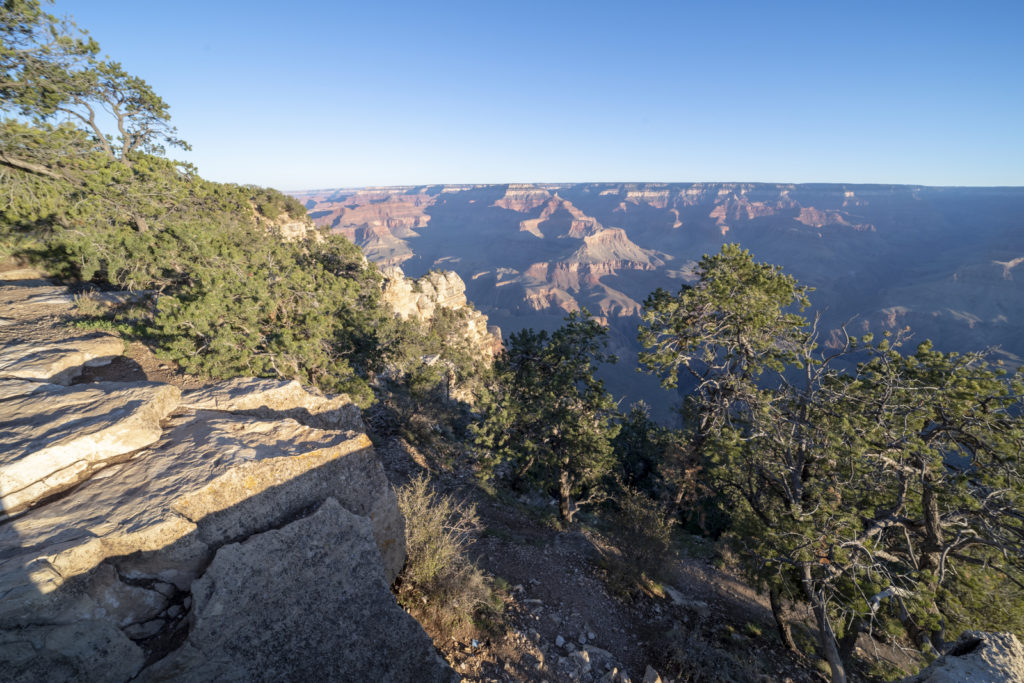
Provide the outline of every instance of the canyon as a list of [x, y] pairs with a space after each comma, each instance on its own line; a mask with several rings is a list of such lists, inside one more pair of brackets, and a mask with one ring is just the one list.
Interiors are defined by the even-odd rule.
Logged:
[[673, 291], [696, 280], [695, 268], [702, 255], [716, 252], [724, 242], [738, 242], [760, 261], [774, 263], [813, 289], [809, 313], [819, 312], [822, 343], [834, 345], [842, 334], [912, 330], [914, 342], [931, 338], [939, 348], [964, 351], [993, 347], [999, 356], [1014, 364], [1024, 358], [1024, 198], [1024, 188], [940, 187], [893, 185], [723, 183], [588, 183], [574, 184], [445, 185], [320, 190], [294, 193], [317, 223], [345, 235], [381, 266], [399, 266], [413, 278], [435, 269], [454, 270], [466, 282], [466, 297], [506, 333], [525, 327], [554, 328], [566, 313], [584, 307], [609, 325], [613, 349], [622, 360], [605, 374], [610, 387], [627, 404], [642, 397], [660, 419], [670, 419], [676, 397], [660, 391], [654, 379], [635, 373], [636, 331], [644, 298], [658, 287]]

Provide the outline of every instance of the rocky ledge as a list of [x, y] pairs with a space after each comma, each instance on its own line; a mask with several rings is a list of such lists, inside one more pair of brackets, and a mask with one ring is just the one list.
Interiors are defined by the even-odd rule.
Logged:
[[240, 379], [182, 393], [171, 385], [153, 382], [101, 382], [63, 386], [87, 363], [121, 353], [119, 339], [92, 340], [87, 343], [7, 343], [0, 348], [0, 496], [0, 668], [6, 681], [102, 680], [456, 680], [420, 626], [398, 606], [388, 588], [404, 563], [404, 522], [355, 407], [344, 397], [321, 397], [290, 381]]
[[963, 633], [949, 651], [915, 676], [904, 679], [903, 683], [961, 683], [966, 682], [991, 683], [1024, 682], [1024, 646], [1013, 633], [999, 633], [968, 631]]

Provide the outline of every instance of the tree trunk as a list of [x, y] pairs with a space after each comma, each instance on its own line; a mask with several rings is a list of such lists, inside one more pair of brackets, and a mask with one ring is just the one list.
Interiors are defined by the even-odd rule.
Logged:
[[57, 173], [42, 165], [23, 160], [9, 156], [0, 150], [0, 164], [47, 177], [60, 180], [67, 180], [65, 177]]
[[810, 565], [805, 564], [802, 569], [802, 582], [805, 593], [811, 605], [819, 629], [819, 642], [823, 655], [831, 668], [831, 683], [846, 683], [846, 677], [844, 665], [840, 656], [835, 634], [831, 626], [824, 597], [814, 588]]
[[576, 508], [572, 499], [571, 490], [571, 482], [569, 474], [566, 470], [562, 470], [560, 474], [559, 483], [559, 510], [561, 519], [568, 523], [572, 524]]
[[772, 613], [781, 642], [791, 652], [798, 653], [799, 651], [793, 639], [790, 626], [784, 617], [781, 597], [777, 589], [772, 588], [769, 595]]
[[[926, 476], [922, 492], [922, 502], [926, 538], [919, 562], [919, 568], [930, 573], [931, 577], [927, 584], [929, 595], [934, 596], [938, 593], [944, 540], [941, 515], [937, 498], [930, 476]], [[940, 655], [944, 648], [944, 626], [927, 630], [922, 629], [916, 639], [918, 645], [922, 650], [934, 649], [934, 654]], [[927, 610], [939, 624], [944, 624], [944, 619], [934, 600], [929, 600]]]

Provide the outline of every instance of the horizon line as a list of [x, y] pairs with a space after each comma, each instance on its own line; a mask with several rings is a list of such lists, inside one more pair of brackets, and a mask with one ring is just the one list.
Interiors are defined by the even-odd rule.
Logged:
[[839, 181], [785, 182], [759, 181], [589, 181], [539, 182], [489, 182], [467, 183], [430, 183], [341, 185], [296, 189], [280, 190], [286, 194], [293, 194], [343, 190], [384, 190], [441, 187], [473, 188], [511, 186], [534, 187], [542, 189], [547, 186], [614, 185], [679, 186], [712, 185], [731, 185], [744, 186], [765, 185], [779, 187], [819, 186], [930, 189], [977, 189], [1000, 190], [1024, 190], [1024, 185], [933, 185], [914, 183], [848, 182]]

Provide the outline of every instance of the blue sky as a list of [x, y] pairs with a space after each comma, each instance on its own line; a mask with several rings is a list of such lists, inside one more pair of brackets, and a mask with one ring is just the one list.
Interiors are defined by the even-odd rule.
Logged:
[[558, 2], [283, 2], [58, 0], [53, 11], [74, 16], [126, 70], [144, 77], [171, 106], [173, 122], [195, 151], [184, 155], [209, 179], [296, 189], [387, 184], [624, 181], [880, 182], [943, 185], [1024, 185], [1024, 2], [890, 0], [715, 2]]

